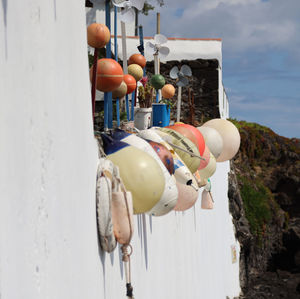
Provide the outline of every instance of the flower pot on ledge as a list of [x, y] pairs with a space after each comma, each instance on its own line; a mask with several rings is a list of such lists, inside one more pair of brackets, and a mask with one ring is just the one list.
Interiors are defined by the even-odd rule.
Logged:
[[158, 103], [153, 103], [152, 106], [153, 113], [152, 114], [153, 126], [157, 126], [162, 127], [168, 126], [170, 122], [170, 107], [168, 104]]
[[151, 125], [151, 120], [152, 108], [145, 108], [135, 107], [134, 112], [134, 125], [137, 129], [141, 130], [148, 129]]

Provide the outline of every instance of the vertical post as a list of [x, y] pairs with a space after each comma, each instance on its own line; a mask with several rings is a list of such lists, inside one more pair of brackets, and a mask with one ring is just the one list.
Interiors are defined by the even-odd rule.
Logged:
[[[141, 48], [140, 52], [144, 57], [144, 46], [143, 31], [143, 27], [141, 26], [139, 26], [139, 30], [140, 44]], [[143, 75], [145, 78], [146, 74], [146, 67], [144, 67], [143, 71]]]
[[192, 120], [191, 122], [193, 126], [195, 122], [195, 113], [194, 98], [194, 93], [192, 89], [191, 99], [192, 105], [192, 111], [191, 116]]
[[158, 11], [157, 16], [157, 34], [160, 34], [160, 14]]
[[[114, 45], [115, 59], [118, 63], [118, 53], [117, 36], [117, 8], [118, 7], [114, 6]], [[117, 124], [118, 128], [120, 125], [120, 100], [118, 97], [116, 100], [116, 108]]]
[[121, 26], [122, 42], [122, 50], [123, 68], [124, 74], [126, 74], [128, 73], [127, 56], [126, 39], [126, 28], [125, 23], [121, 21]]
[[135, 120], [134, 119], [134, 110], [135, 100], [137, 91], [137, 87], [135, 90], [136, 91], [133, 91], [131, 99], [131, 121]]
[[126, 95], [125, 100], [126, 104], [125, 102], [126, 106], [127, 121], [128, 120], [129, 122], [130, 118], [129, 105], [129, 97], [127, 93]]
[[[160, 61], [158, 55], [154, 55], [154, 62], [155, 70], [155, 74], [159, 74], [160, 72]], [[156, 33], [159, 34], [160, 34], [160, 13], [157, 13], [157, 20]], [[156, 103], [158, 103], [161, 99], [161, 90], [157, 90], [156, 93]]]
[[178, 94], [177, 109], [177, 122], [180, 122], [181, 104], [181, 98], [182, 88], [180, 85], [178, 88]]
[[[112, 128], [112, 93], [110, 92], [105, 92], [104, 95], [104, 129]], [[110, 9], [110, 1], [106, 0], [105, 5], [105, 16], [106, 26], [107, 26], [109, 30], [111, 30], [111, 26]], [[106, 46], [106, 56], [107, 58], [111, 58], [111, 41], [110, 39]]]
[[97, 68], [98, 54], [98, 50], [96, 47], [94, 50], [94, 59], [93, 66], [92, 83], [92, 87], [91, 91], [92, 99], [92, 111], [93, 123], [94, 121], [95, 113], [95, 109], [96, 91], [97, 73]]
[[[125, 23], [121, 21], [121, 26], [122, 44], [122, 52], [123, 66], [123, 70], [124, 74], [126, 74], [128, 73], [127, 56], [126, 39], [126, 28]], [[129, 101], [128, 96], [127, 94], [125, 99], [126, 103], [126, 109], [127, 119], [129, 122], [130, 118], [129, 103]]]

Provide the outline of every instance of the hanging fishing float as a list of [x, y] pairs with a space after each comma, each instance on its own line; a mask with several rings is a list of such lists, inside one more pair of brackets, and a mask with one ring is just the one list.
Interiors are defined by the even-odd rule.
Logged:
[[[125, 142], [139, 149], [153, 157], [163, 171], [165, 186], [163, 193], [159, 201], [148, 213], [155, 216], [161, 216], [166, 214], [172, 210], [175, 206], [177, 202], [178, 196], [178, 192], [176, 186], [176, 182], [175, 178], [171, 175], [167, 169], [157, 153], [149, 143], [143, 139], [139, 137], [134, 134], [129, 134], [122, 130], [115, 130], [112, 134], [112, 138], [116, 140], [121, 140], [119, 141]], [[172, 167], [171, 163], [174, 162], [170, 152], [169, 164], [171, 168]]]
[[104, 150], [109, 160], [119, 167], [121, 177], [127, 190], [132, 192], [134, 213], [137, 214], [146, 212], [152, 209], [162, 196], [165, 186], [164, 174], [161, 168], [155, 159], [148, 154], [133, 146], [131, 146], [127, 143], [115, 140], [105, 134], [101, 134], [104, 146]]
[[203, 124], [203, 127], [208, 127], [213, 128], [218, 131], [222, 138], [223, 144], [223, 148], [221, 153], [219, 157], [217, 158], [217, 162], [221, 162], [226, 161], [231, 159], [235, 156], [239, 149], [240, 143], [240, 135], [238, 130], [234, 124], [227, 120], [223, 119], [213, 119]]

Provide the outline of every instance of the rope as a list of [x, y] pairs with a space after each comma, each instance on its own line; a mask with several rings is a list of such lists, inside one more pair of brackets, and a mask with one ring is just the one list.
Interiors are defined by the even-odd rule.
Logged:
[[168, 141], [166, 141], [167, 143], [173, 147], [178, 149], [184, 152], [189, 154], [190, 156], [199, 158], [200, 159], [205, 161], [206, 159], [194, 153], [184, 149], [183, 148], [172, 143]]
[[[129, 243], [129, 245], [123, 245], [121, 248], [123, 254], [122, 261], [124, 262], [126, 281], [126, 296], [131, 299], [134, 299], [133, 294], [133, 288], [131, 284], [131, 272], [130, 257], [133, 251], [132, 247]], [[128, 253], [128, 248], [130, 248], [130, 253]]]

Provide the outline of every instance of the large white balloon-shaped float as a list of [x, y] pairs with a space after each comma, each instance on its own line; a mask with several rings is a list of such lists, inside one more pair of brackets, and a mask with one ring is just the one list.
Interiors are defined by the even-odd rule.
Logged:
[[131, 146], [127, 143], [115, 140], [104, 134], [101, 135], [103, 142], [104, 150], [107, 155], [107, 159], [111, 160], [116, 165], [119, 167], [121, 177], [127, 190], [131, 191], [133, 199], [133, 208], [135, 214], [147, 212], [155, 206], [161, 198], [165, 187], [165, 180], [163, 172], [160, 166], [155, 159], [143, 151], [133, 146]]
[[202, 127], [209, 127], [214, 129], [218, 131], [218, 132], [221, 136], [223, 141], [223, 148], [221, 153], [217, 159], [217, 162], [221, 162], [226, 161], [231, 159], [235, 156], [239, 149], [240, 143], [240, 135], [238, 130], [234, 124], [227, 120], [223, 119], [212, 119], [205, 123], [204, 123]]
[[156, 216], [161, 216], [166, 214], [172, 210], [175, 206], [177, 202], [178, 197], [178, 193], [176, 185], [176, 181], [173, 175], [171, 176], [167, 169], [157, 154], [148, 142], [134, 134], [129, 134], [122, 130], [117, 129], [112, 135], [114, 139], [123, 141], [143, 151], [153, 157], [160, 166], [162, 170], [164, 175], [165, 185], [164, 191], [158, 203], [150, 210], [149, 214]]
[[220, 155], [223, 149], [223, 140], [221, 136], [217, 130], [211, 127], [203, 126], [199, 127], [196, 128], [202, 133], [202, 134], [204, 138], [206, 146], [208, 147], [210, 151], [214, 156], [217, 159]]

